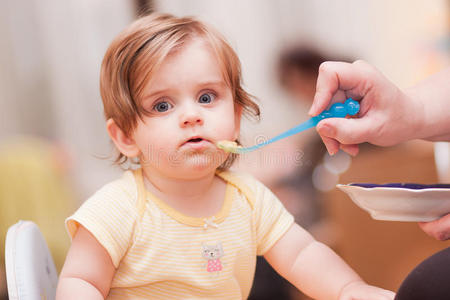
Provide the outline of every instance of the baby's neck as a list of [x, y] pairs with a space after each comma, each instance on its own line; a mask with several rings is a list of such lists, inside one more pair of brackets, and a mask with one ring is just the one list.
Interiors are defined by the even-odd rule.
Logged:
[[225, 192], [226, 183], [215, 175], [215, 173], [210, 173], [200, 177], [193, 179], [186, 180], [186, 179], [171, 178], [163, 176], [155, 172], [143, 169], [145, 187], [153, 194], [170, 206], [183, 213], [195, 217], [201, 217], [213, 215], [219, 211], [223, 203]]
[[143, 174], [146, 182], [146, 187], [153, 193], [156, 189], [158, 193], [160, 193], [172, 197], [197, 197], [206, 193], [211, 187], [214, 180], [215, 174], [211, 173], [201, 177], [193, 179], [172, 178], [164, 176], [160, 174], [156, 174], [155, 172], [143, 170]]

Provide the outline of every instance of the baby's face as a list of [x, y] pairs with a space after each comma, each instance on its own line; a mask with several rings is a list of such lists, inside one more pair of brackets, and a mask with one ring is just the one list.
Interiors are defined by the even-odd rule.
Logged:
[[192, 178], [214, 170], [226, 160], [228, 154], [216, 147], [215, 143], [220, 140], [234, 140], [238, 137], [240, 120], [240, 113], [235, 113], [236, 109], [233, 100], [232, 92], [224, 80], [218, 60], [210, 46], [201, 39], [194, 39], [186, 43], [181, 49], [167, 57], [161, 66], [154, 74], [144, 89], [142, 104], [144, 108], [149, 114], [140, 120], [132, 136], [141, 153], [141, 163], [144, 168], [148, 168], [153, 172], [157, 171], [167, 176], [175, 176], [181, 178]]

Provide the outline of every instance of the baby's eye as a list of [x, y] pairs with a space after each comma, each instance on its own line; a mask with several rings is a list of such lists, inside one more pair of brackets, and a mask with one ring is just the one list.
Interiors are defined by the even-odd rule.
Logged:
[[159, 112], [165, 112], [171, 108], [172, 108], [172, 105], [169, 103], [165, 101], [163, 101], [156, 103], [153, 107], [153, 109]]
[[198, 100], [200, 103], [204, 103], [205, 104], [210, 103], [215, 99], [215, 95], [211, 93], [205, 93], [200, 96]]

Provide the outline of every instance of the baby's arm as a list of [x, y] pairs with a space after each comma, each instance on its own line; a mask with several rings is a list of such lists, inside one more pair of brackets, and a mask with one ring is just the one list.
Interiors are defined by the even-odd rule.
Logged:
[[109, 254], [91, 233], [82, 226], [80, 226], [74, 237], [59, 279], [56, 296], [56, 300], [85, 299], [105, 299], [109, 291], [112, 279], [115, 273], [115, 268]]
[[355, 299], [353, 300], [362, 299], [367, 300], [374, 299], [394, 299], [394, 293], [365, 284], [361, 278], [335, 253], [327, 246], [317, 241], [306, 231], [295, 223], [275, 244], [265, 255], [266, 260], [284, 277], [299, 289], [315, 299]]

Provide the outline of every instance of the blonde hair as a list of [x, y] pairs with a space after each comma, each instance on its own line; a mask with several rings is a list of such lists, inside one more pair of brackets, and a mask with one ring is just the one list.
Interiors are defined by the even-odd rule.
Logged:
[[[102, 63], [100, 77], [100, 90], [106, 119], [112, 118], [119, 128], [128, 136], [137, 126], [138, 118], [142, 119], [146, 112], [140, 102], [143, 90], [147, 82], [169, 54], [179, 49], [188, 41], [194, 37], [201, 37], [210, 43], [218, 58], [224, 78], [232, 91], [234, 102], [242, 108], [245, 115], [258, 119], [260, 114], [259, 106], [252, 100], [252, 96], [243, 89], [240, 62], [235, 52], [220, 33], [210, 26], [192, 17], [185, 17], [179, 18], [168, 14], [154, 13], [138, 19], [130, 25], [114, 39], [106, 52]], [[220, 168], [225, 169], [229, 167], [235, 159], [235, 155], [231, 155]], [[114, 162], [121, 164], [127, 161], [127, 157], [120, 153]]]

